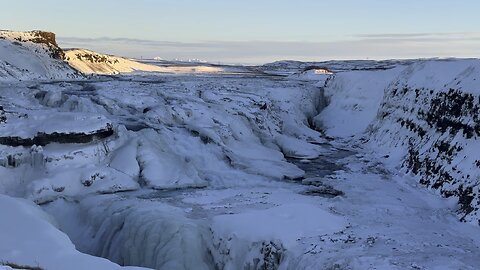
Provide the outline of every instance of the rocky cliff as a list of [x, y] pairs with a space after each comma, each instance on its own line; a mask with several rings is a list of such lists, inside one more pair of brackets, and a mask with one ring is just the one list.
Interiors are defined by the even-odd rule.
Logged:
[[22, 32], [6, 31], [1, 30], [0, 33], [0, 80], [23, 80], [46, 79], [61, 79], [76, 78], [81, 77], [79, 73], [73, 69], [64, 61], [65, 55], [63, 51], [56, 42], [54, 33], [39, 31]]
[[420, 184], [435, 190], [445, 197], [453, 197], [458, 199], [458, 212], [460, 220], [480, 223], [479, 215], [480, 193], [480, 140], [480, 60], [466, 60], [464, 61], [438, 61], [418, 62], [408, 67], [387, 87], [375, 121], [369, 131], [370, 141], [380, 146], [385, 146], [391, 152], [399, 151], [403, 157], [401, 161], [401, 166], [405, 171], [416, 175]]

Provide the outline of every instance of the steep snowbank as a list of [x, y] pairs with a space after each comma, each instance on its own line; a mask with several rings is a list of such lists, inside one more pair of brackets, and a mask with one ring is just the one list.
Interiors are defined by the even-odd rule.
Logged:
[[127, 73], [135, 71], [156, 72], [161, 72], [165, 69], [156, 66], [144, 64], [129, 59], [108, 55], [101, 54], [85, 49], [70, 49], [65, 51], [65, 58], [69, 65], [81, 72], [85, 74], [110, 74]]
[[[200, 226], [193, 220], [186, 218], [183, 209], [160, 203], [146, 200], [133, 202], [114, 195], [107, 195], [94, 197], [83, 200], [79, 206], [62, 200], [58, 200], [47, 207], [48, 210], [66, 218], [66, 220], [62, 220], [62, 229], [66, 230], [81, 251], [103, 257], [122, 265], [148, 266], [157, 269], [176, 269], [180, 270], [199, 269], [211, 269], [208, 253], [204, 237], [208, 235], [208, 231]], [[79, 224], [82, 228], [78, 228]]]
[[364, 140], [370, 141], [372, 147], [380, 154], [390, 158], [387, 161], [417, 175], [420, 184], [438, 191], [445, 197], [454, 197], [458, 199], [459, 207], [458, 211], [460, 219], [477, 223], [479, 215], [480, 191], [478, 185], [480, 174], [479, 138], [480, 134], [480, 60], [430, 60], [416, 62], [409, 65], [399, 65], [392, 69], [371, 71], [354, 71], [335, 73], [325, 87], [325, 94], [330, 101], [329, 105], [315, 118], [317, 125], [322, 125], [328, 135], [342, 137], [366, 134]]
[[80, 77], [78, 73], [67, 65], [63, 60], [64, 55], [62, 50], [58, 46], [55, 41], [55, 36], [53, 33], [38, 31], [24, 32], [0, 31], [0, 81], [15, 80], [57, 79], [68, 79]]

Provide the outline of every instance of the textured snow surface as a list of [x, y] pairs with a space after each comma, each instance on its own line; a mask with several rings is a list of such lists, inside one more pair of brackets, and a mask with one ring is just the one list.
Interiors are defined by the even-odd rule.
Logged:
[[203, 65], [197, 65], [188, 67], [182, 66], [161, 66], [143, 63], [130, 59], [97, 53], [86, 49], [69, 49], [65, 51], [67, 63], [76, 70], [84, 74], [99, 74], [110, 75], [122, 73], [141, 72], [151, 72], [174, 73], [215, 73], [222, 72], [223, 68]]
[[[479, 169], [470, 165], [476, 159], [476, 133], [466, 139], [465, 126], [453, 133], [438, 131], [435, 120], [423, 139], [411, 125], [401, 124], [405, 117], [420, 124], [418, 110], [428, 110], [439, 93], [448, 93], [453, 86], [462, 93], [476, 94], [477, 61], [452, 61], [402, 62], [325, 62], [317, 65], [335, 73], [304, 71], [313, 63], [280, 62], [237, 73], [213, 74], [182, 74], [136, 73], [129, 75], [92, 77], [88, 80], [61, 82], [49, 81], [12, 82], [0, 84], [6, 134], [34, 133], [40, 131], [91, 131], [107, 123], [113, 126], [114, 135], [84, 143], [51, 143], [41, 147], [16, 147], [0, 145], [0, 194], [0, 205], [0, 240], [0, 260], [52, 269], [104, 269], [132, 265], [162, 269], [477, 269], [480, 262], [480, 228], [475, 224], [458, 222], [459, 198], [471, 198], [460, 194], [444, 198], [419, 183], [422, 164], [415, 175], [407, 173], [409, 137], [421, 146], [423, 157], [436, 154], [428, 150], [439, 137], [450, 138], [464, 148], [453, 154], [450, 167], [447, 157], [437, 159], [448, 173], [457, 165], [455, 179], [469, 185], [474, 183], [461, 180], [458, 167], [476, 177]], [[464, 124], [477, 123], [474, 105], [449, 118]], [[12, 196], [25, 198], [40, 204], [44, 212], [39, 207]], [[284, 74], [289, 76], [272, 76], [268, 73]], [[113, 263], [89, 255], [104, 257]]]
[[[0, 212], [2, 216], [0, 220], [1, 241], [0, 248], [0, 263], [13, 263], [19, 265], [55, 270], [74, 269], [82, 270], [87, 269], [135, 269], [131, 267], [123, 268], [105, 259], [84, 254], [77, 251], [67, 235], [56, 228], [55, 221], [37, 206], [26, 200], [9, 197], [4, 195], [0, 195]], [[4, 269], [12, 269], [8, 267]]]
[[213, 223], [213, 230], [224, 237], [233, 236], [247, 241], [254, 242], [260, 239], [276, 241], [277, 240], [281, 242], [285, 248], [294, 248], [298, 239], [337, 232], [345, 228], [346, 222], [340, 217], [332, 214], [326, 211], [308, 204], [286, 204], [264, 210], [255, 210], [240, 214], [221, 215], [214, 218]]
[[479, 149], [480, 123], [479, 117], [480, 101], [480, 60], [426, 60], [407, 65], [403, 63], [393, 69], [368, 71], [349, 71], [336, 73], [324, 86], [325, 96], [330, 99], [329, 105], [315, 118], [316, 125], [324, 127], [327, 135], [342, 137], [355, 136], [360, 137], [366, 132], [364, 139], [369, 141], [379, 156], [388, 157], [387, 164], [401, 171], [415, 174], [419, 182], [425, 186], [436, 190], [445, 197], [454, 197], [459, 201], [458, 215], [461, 220], [480, 224], [478, 214], [480, 199], [480, 191], [478, 187], [480, 157], [478, 153]]

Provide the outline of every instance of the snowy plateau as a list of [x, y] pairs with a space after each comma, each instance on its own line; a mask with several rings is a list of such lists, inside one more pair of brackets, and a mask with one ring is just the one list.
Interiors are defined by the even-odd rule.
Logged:
[[300, 62], [284, 61], [258, 66], [215, 65], [207, 63], [130, 59], [97, 53], [84, 49], [60, 49], [52, 32], [0, 32], [0, 269], [74, 270], [107, 269], [396, 269], [480, 269], [480, 59]]

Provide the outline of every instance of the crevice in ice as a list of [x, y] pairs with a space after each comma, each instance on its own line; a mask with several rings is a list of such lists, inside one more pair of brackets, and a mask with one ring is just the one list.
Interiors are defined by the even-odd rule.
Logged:
[[215, 269], [211, 253], [208, 248], [211, 237], [209, 232], [202, 223], [186, 218], [182, 210], [165, 204], [148, 202], [144, 200], [133, 200], [128, 201], [112, 196], [103, 199], [93, 198], [83, 200], [80, 204], [59, 200], [44, 206], [45, 210], [56, 217], [62, 230], [66, 232], [81, 252], [108, 259], [123, 266], [139, 266], [162, 270], [177, 269], [182, 270], [197, 269], [202, 270]]

